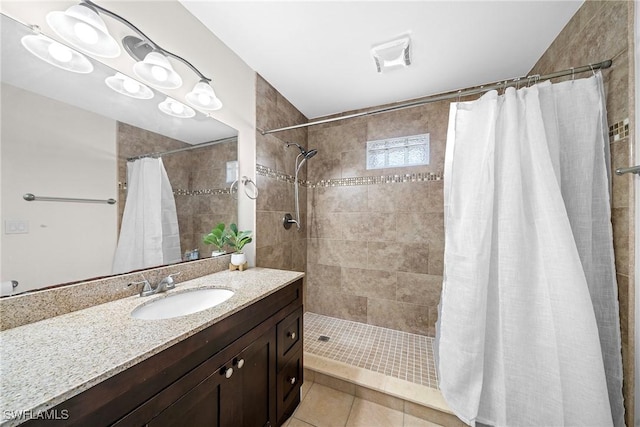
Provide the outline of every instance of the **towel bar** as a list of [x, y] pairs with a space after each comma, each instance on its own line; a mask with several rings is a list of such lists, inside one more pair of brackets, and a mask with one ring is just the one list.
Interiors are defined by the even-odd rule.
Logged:
[[24, 200], [29, 201], [53, 201], [70, 202], [93, 203], [104, 203], [112, 205], [116, 203], [116, 200], [112, 198], [106, 199], [95, 199], [73, 198], [56, 197], [36, 196], [32, 193], [28, 193], [23, 196]]

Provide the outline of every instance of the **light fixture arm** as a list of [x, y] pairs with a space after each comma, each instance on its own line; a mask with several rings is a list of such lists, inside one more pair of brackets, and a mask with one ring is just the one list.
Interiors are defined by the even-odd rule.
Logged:
[[121, 16], [97, 4], [90, 0], [81, 0], [81, 4], [87, 7], [89, 7], [98, 12], [102, 13], [124, 24], [134, 31], [155, 50], [162, 52], [164, 54], [182, 62], [190, 68], [203, 80], [207, 82], [211, 82], [211, 79], [203, 75], [198, 69], [185, 59], [173, 53], [162, 48], [145, 34], [142, 31], [129, 21]]

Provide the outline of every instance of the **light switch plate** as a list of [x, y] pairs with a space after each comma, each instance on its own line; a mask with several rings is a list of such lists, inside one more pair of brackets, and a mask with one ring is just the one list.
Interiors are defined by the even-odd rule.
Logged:
[[29, 225], [28, 221], [24, 220], [5, 220], [5, 234], [25, 234], [29, 233]]

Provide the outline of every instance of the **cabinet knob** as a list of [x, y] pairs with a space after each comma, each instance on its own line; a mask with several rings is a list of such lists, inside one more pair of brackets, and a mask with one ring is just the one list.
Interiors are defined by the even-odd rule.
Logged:
[[287, 336], [291, 338], [293, 340], [297, 339], [296, 338], [296, 333], [294, 332], [288, 332]]
[[244, 359], [235, 359], [234, 362], [238, 369], [240, 369], [244, 366], [245, 362]]
[[288, 382], [293, 385], [294, 384], [296, 383], [296, 378], [294, 377], [292, 377], [288, 379]]
[[222, 367], [224, 368], [221, 369], [221, 374], [223, 374], [228, 380], [233, 374], [233, 368]]

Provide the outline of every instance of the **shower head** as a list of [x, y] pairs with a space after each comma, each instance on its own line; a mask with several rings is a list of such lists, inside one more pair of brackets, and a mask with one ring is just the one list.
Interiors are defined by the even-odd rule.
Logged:
[[318, 150], [316, 149], [312, 149], [306, 152], [303, 152], [303, 155], [305, 159], [309, 159], [314, 156], [318, 153]]
[[295, 145], [300, 151], [304, 159], [308, 159], [312, 157], [316, 154], [317, 154], [317, 150], [316, 149], [308, 150], [308, 152], [305, 148], [298, 144], [293, 142], [287, 142], [285, 143], [287, 148], [291, 146], [291, 145]]

